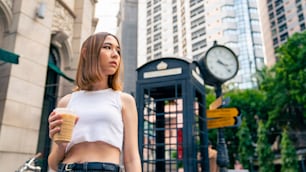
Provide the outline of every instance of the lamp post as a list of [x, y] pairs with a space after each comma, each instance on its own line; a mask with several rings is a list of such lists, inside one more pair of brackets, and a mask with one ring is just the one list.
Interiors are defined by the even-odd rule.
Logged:
[[[224, 132], [224, 128], [218, 128], [217, 146], [217, 163], [220, 169], [220, 172], [225, 172], [227, 171], [227, 167], [229, 164], [229, 160], [227, 146], [225, 141]], [[218, 97], [222, 96], [222, 89], [221, 84], [219, 84], [215, 86], [215, 90], [216, 98], [220, 98]]]

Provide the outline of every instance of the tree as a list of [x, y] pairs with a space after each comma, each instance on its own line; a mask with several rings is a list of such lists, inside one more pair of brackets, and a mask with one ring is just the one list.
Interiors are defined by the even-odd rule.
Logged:
[[270, 69], [265, 69], [265, 75], [261, 75], [262, 82], [259, 87], [266, 92], [268, 102], [273, 109], [270, 109], [268, 113], [269, 117], [268, 123], [268, 127], [273, 129], [279, 133], [281, 133], [282, 128], [288, 125], [290, 130], [295, 134], [295, 142], [297, 147], [302, 147], [306, 146], [306, 141], [301, 134], [306, 131], [305, 118], [306, 120], [306, 96], [305, 92], [306, 88], [306, 59], [305, 61], [306, 53], [306, 32], [301, 33], [296, 33], [288, 39], [289, 40], [277, 50], [278, 62]]
[[[255, 152], [255, 147], [253, 146], [250, 147], [246, 145], [248, 147], [242, 148], [241, 141], [245, 143], [254, 143], [257, 139], [257, 123], [253, 121], [260, 119], [268, 119], [267, 113], [267, 109], [265, 97], [266, 97], [263, 91], [251, 89], [249, 90], [233, 90], [229, 92], [225, 93], [224, 98], [230, 98], [230, 102], [229, 107], [238, 107], [241, 113], [240, 114], [241, 118], [245, 120], [247, 127], [249, 130], [249, 136], [244, 138], [239, 138], [237, 134], [241, 128], [245, 128], [242, 125], [237, 127], [230, 128], [226, 128], [225, 132], [224, 132], [227, 144], [230, 160], [230, 164], [234, 164], [235, 160], [238, 158], [245, 163], [242, 165], [246, 165], [249, 157], [250, 157], [254, 154], [250, 154], [248, 158], [244, 157], [239, 157], [240, 152], [239, 149], [244, 149], [248, 149], [252, 152]], [[241, 147], [239, 148], [239, 144]]]
[[250, 157], [253, 157], [254, 151], [252, 144], [252, 140], [249, 128], [248, 129], [246, 118], [243, 118], [241, 125], [238, 130], [237, 135], [237, 136], [239, 139], [238, 152], [239, 150], [239, 160], [242, 164], [245, 169], [248, 169], [249, 167], [249, 161]]
[[282, 164], [281, 168], [281, 172], [298, 172], [298, 162], [296, 153], [295, 148], [289, 137], [288, 133], [286, 129], [284, 129], [282, 133], [281, 146], [281, 160]]
[[258, 161], [259, 171], [262, 172], [270, 172], [274, 171], [274, 166], [273, 162], [274, 158], [274, 154], [272, 152], [271, 147], [268, 142], [267, 135], [266, 136], [267, 131], [266, 127], [262, 121], [260, 120], [258, 123], [258, 134], [257, 132], [258, 137], [256, 150], [258, 157]]

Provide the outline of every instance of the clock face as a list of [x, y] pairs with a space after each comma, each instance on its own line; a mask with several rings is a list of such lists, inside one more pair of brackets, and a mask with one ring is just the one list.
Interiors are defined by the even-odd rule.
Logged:
[[225, 81], [230, 79], [235, 76], [238, 70], [238, 62], [236, 57], [234, 53], [225, 47], [220, 46], [216, 46], [208, 50], [206, 57], [206, 64], [207, 68], [211, 74], [212, 75], [221, 81]]

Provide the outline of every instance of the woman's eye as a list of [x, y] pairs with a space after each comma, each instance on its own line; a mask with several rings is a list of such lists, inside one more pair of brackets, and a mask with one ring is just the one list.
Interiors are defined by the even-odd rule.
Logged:
[[111, 47], [109, 46], [104, 46], [103, 48], [107, 49], [111, 49]]

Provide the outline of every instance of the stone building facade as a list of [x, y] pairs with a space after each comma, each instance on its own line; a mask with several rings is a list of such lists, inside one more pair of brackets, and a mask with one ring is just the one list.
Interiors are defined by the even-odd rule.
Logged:
[[73, 79], [75, 74], [79, 56], [79, 51], [82, 43], [88, 36], [94, 32], [98, 21], [95, 17], [95, 6], [98, 0], [0, 0], [0, 48], [18, 55], [18, 64], [11, 63], [0, 58], [0, 171], [14, 171], [28, 159], [38, 152], [42, 153], [38, 163], [43, 169], [43, 171], [47, 171], [47, 157], [50, 151], [51, 143], [48, 137], [48, 125], [47, 120], [49, 114], [56, 105], [58, 98], [71, 91], [73, 87]]

